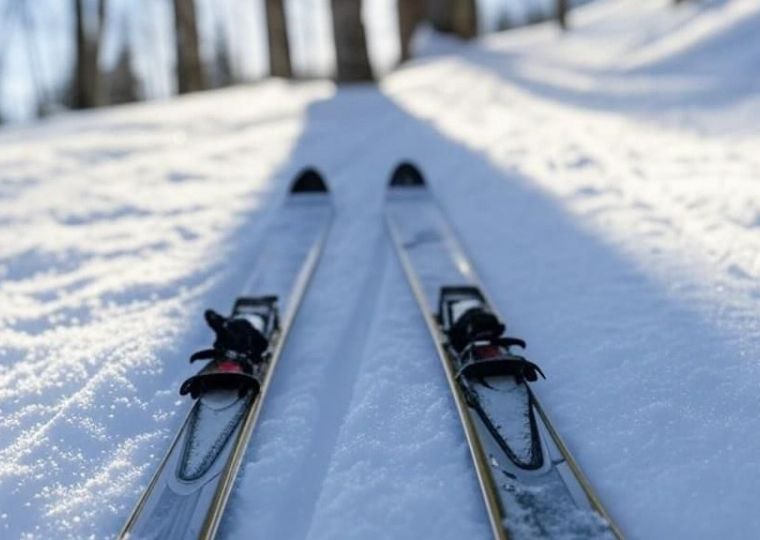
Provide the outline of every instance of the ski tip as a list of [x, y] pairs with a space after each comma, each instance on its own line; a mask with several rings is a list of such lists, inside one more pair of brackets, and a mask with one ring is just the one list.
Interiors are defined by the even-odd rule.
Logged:
[[391, 187], [421, 187], [425, 186], [425, 181], [423, 176], [418, 167], [412, 163], [404, 160], [403, 162], [399, 163], [392, 173], [389, 185]]
[[323, 177], [316, 169], [309, 167], [301, 171], [297, 176], [293, 182], [290, 189], [290, 194], [301, 193], [327, 193], [328, 189]]

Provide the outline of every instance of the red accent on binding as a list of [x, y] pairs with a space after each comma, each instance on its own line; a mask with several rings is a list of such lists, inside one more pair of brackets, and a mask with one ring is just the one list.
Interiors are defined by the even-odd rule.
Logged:
[[242, 373], [243, 371], [242, 367], [239, 363], [232, 361], [223, 361], [218, 363], [216, 367], [218, 372], [233, 373]]
[[484, 345], [482, 346], [478, 346], [473, 348], [473, 356], [478, 360], [486, 360], [503, 356], [501, 349], [495, 345]]

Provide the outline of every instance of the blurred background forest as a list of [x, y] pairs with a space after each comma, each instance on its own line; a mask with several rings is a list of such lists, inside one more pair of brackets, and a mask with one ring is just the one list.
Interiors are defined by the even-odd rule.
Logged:
[[411, 39], [416, 28], [423, 24], [468, 40], [476, 35], [556, 18], [564, 24], [564, 12], [585, 0], [0, 0], [0, 123], [24, 121], [70, 109], [81, 109], [142, 100], [167, 98], [172, 95], [256, 81], [269, 76], [292, 78], [333, 78], [341, 82], [378, 79], [411, 55]]

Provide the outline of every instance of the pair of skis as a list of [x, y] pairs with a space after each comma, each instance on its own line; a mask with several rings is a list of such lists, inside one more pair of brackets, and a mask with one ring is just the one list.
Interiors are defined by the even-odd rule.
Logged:
[[[525, 344], [521, 340], [504, 336], [504, 325], [485, 296], [469, 262], [417, 167], [404, 162], [393, 172], [386, 204], [386, 217], [391, 239], [430, 331], [446, 373], [467, 438], [495, 538], [575, 537], [622, 538], [527, 384], [542, 375], [540, 368], [512, 350]], [[214, 538], [287, 335], [323, 248], [332, 220], [333, 211], [327, 187], [319, 174], [309, 168], [296, 179], [260, 251], [255, 271], [243, 297], [237, 300], [228, 318], [208, 310], [206, 320], [217, 335], [213, 348], [196, 353], [190, 360], [209, 360], [205, 367], [182, 385], [181, 394], [190, 393], [196, 401], [164, 459], [119, 536], [123, 538]]]

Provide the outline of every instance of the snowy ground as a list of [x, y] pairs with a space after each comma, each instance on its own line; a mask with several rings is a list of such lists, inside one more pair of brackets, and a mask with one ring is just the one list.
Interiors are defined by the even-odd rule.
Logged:
[[754, 0], [718, 1], [672, 10], [668, 0], [601, 0], [573, 14], [575, 30], [566, 37], [542, 26], [490, 38], [473, 47], [430, 44], [438, 52], [393, 75], [381, 86], [336, 91], [329, 83], [269, 83], [183, 99], [60, 118], [39, 127], [0, 131], [0, 534], [3, 538], [106, 537], [116, 532], [155, 467], [188, 404], [176, 394], [180, 381], [192, 372], [186, 356], [209, 342], [200, 314], [205, 306], [227, 309], [248, 272], [249, 251], [289, 178], [304, 164], [317, 164], [329, 178], [338, 211], [334, 231], [277, 374], [222, 530], [229, 538], [486, 538], [490, 534], [463, 437], [440, 367], [379, 219], [387, 174], [400, 157], [419, 161], [467, 245], [495, 301], [549, 377], [538, 389], [557, 426], [621, 527], [631, 538], [741, 538], [760, 536], [760, 518], [754, 510], [760, 475], [760, 255], [760, 33], [760, 8]]

